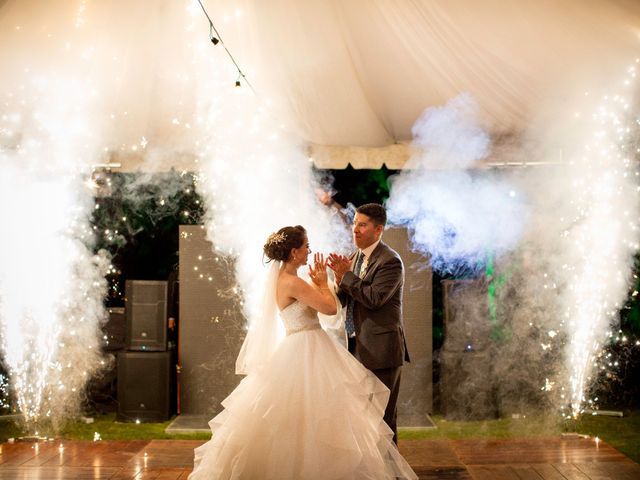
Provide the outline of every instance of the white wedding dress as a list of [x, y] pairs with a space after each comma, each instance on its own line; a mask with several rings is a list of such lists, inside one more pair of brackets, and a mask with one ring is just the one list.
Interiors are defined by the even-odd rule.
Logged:
[[359, 363], [346, 349], [330, 338], [321, 327], [316, 311], [297, 301], [280, 312], [287, 334], [265, 364], [250, 373], [222, 403], [224, 410], [209, 422], [213, 434], [212, 439], [195, 450], [195, 466], [189, 480], [233, 479], [292, 480], [369, 479], [418, 478], [392, 442], [392, 432], [382, 419], [390, 391], [373, 374]]

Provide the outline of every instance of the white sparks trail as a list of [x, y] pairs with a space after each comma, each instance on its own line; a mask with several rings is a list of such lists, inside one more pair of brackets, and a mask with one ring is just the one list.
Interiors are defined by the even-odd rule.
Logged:
[[[301, 143], [278, 123], [277, 102], [269, 103], [268, 95], [291, 92], [262, 92], [259, 73], [245, 38], [256, 34], [256, 8], [244, 12], [226, 2], [212, 2], [210, 13], [224, 25], [224, 34], [258, 94], [233, 86], [238, 74], [220, 45], [214, 47], [208, 39], [208, 26], [197, 1], [125, 2], [11, 0], [2, 4], [0, 41], [9, 47], [0, 51], [0, 215], [5, 229], [0, 237], [0, 331], [3, 354], [20, 409], [32, 425], [47, 417], [55, 423], [78, 405], [85, 382], [99, 367], [98, 336], [108, 259], [92, 256], [89, 217], [94, 206], [89, 186], [85, 184], [91, 165], [120, 157], [138, 159], [148, 171], [153, 159], [198, 166], [198, 190], [207, 204], [206, 227], [210, 238], [221, 252], [234, 255], [237, 278], [247, 317], [253, 318], [262, 280], [261, 249], [268, 234], [283, 226], [301, 224], [308, 229], [312, 250], [326, 252], [350, 243], [341, 221], [315, 199], [312, 165]], [[564, 155], [570, 163], [554, 171], [562, 178], [515, 182], [500, 176], [464, 171], [488, 156], [488, 137], [465, 116], [475, 113], [461, 102], [423, 117], [415, 139], [433, 155], [415, 159], [424, 171], [404, 174], [394, 183], [389, 216], [402, 223], [413, 222], [416, 244], [444, 268], [477, 268], [490, 253], [522, 252], [530, 265], [513, 267], [522, 275], [537, 276], [522, 287], [542, 320], [533, 327], [545, 330], [544, 351], [564, 342], [568, 371], [545, 379], [543, 388], [550, 391], [566, 385], [568, 407], [574, 415], [582, 409], [593, 362], [627, 292], [631, 257], [638, 249], [638, 152], [627, 149], [639, 132], [633, 95], [638, 63], [621, 83], [623, 92], [604, 96], [592, 115], [583, 118], [580, 139], [589, 138], [578, 152]], [[544, 305], [530, 300], [548, 282]], [[561, 201], [532, 200], [534, 191]]]
[[[545, 126], [533, 140], [545, 152], [550, 147], [544, 139], [548, 130], [556, 137], [550, 146], [563, 146], [564, 161], [541, 169], [531, 168], [512, 172], [475, 169], [488, 152], [488, 137], [474, 125], [472, 98], [458, 97], [444, 107], [428, 109], [414, 126], [415, 143], [422, 147], [409, 161], [414, 170], [407, 170], [394, 178], [388, 205], [391, 219], [410, 227], [414, 247], [430, 256], [433, 268], [440, 272], [459, 274], [478, 274], [489, 254], [494, 256], [515, 296], [503, 293], [499, 299], [500, 314], [492, 320], [515, 334], [523, 357], [536, 362], [539, 370], [554, 374], [552, 382], [547, 377], [539, 387], [565, 416], [575, 416], [584, 409], [585, 402], [595, 405], [585, 394], [593, 379], [594, 365], [607, 337], [607, 330], [616, 327], [619, 311], [628, 293], [635, 254], [639, 248], [638, 159], [638, 100], [633, 98], [637, 63], [619, 85], [626, 92], [602, 95], [592, 114], [567, 119], [556, 111], [557, 124]], [[507, 391], [506, 385], [540, 381], [537, 373], [515, 359], [504, 358], [504, 363], [515, 368], [501, 367], [500, 385]], [[588, 111], [594, 95], [586, 95], [581, 102], [582, 111]], [[524, 148], [514, 153], [526, 160], [531, 160], [531, 152]], [[483, 324], [486, 312], [468, 320]], [[506, 342], [495, 346], [505, 351], [513, 347]]]
[[[69, 415], [76, 414], [83, 399], [86, 382], [105, 364], [99, 349], [100, 322], [106, 317], [102, 301], [106, 292], [105, 272], [109, 262], [104, 255], [92, 255], [93, 233], [89, 223], [94, 204], [92, 191], [86, 181], [94, 163], [100, 158], [98, 121], [94, 113], [100, 99], [98, 88], [90, 73], [91, 47], [76, 48], [78, 37], [83, 34], [79, 25], [69, 28], [64, 35], [57, 35], [69, 26], [63, 20], [60, 25], [43, 24], [42, 17], [31, 18], [25, 10], [8, 8], [8, 14], [0, 19], [0, 34], [20, 55], [3, 54], [3, 76], [0, 81], [0, 218], [5, 228], [0, 239], [0, 330], [3, 360], [9, 374], [12, 392], [29, 430], [61, 426]], [[77, 17], [71, 14], [65, 19], [71, 23], [82, 20], [80, 10]], [[41, 52], [35, 53], [30, 47], [40, 41]]]
[[[233, 66], [226, 60], [224, 51], [206, 45], [193, 51], [193, 62], [201, 76], [193, 79], [196, 85], [205, 85], [216, 94], [198, 99], [195, 127], [203, 136], [196, 144], [196, 156], [199, 167], [198, 190], [205, 200], [207, 209], [205, 220], [208, 235], [220, 253], [232, 255], [235, 259], [236, 275], [245, 313], [250, 323], [255, 314], [265, 271], [263, 264], [262, 249], [268, 235], [283, 226], [300, 224], [306, 228], [312, 250], [327, 253], [350, 242], [348, 232], [338, 216], [319, 202], [315, 192], [316, 184], [310, 160], [300, 139], [295, 138], [277, 121], [278, 115], [269, 100], [263, 100], [261, 91], [255, 94], [245, 86], [237, 88], [228, 80], [234, 76]], [[242, 29], [244, 18], [239, 14], [228, 19], [226, 29]], [[201, 12], [190, 8], [195, 24], [201, 22]], [[186, 30], [201, 36], [201, 31], [189, 24]]]
[[568, 279], [568, 286], [561, 296], [561, 302], [565, 306], [563, 322], [569, 338], [566, 355], [569, 370], [570, 402], [571, 416], [580, 413], [586, 400], [585, 395], [593, 369], [594, 359], [606, 338], [606, 331], [618, 322], [618, 312], [626, 297], [630, 283], [632, 259], [638, 248], [638, 220], [640, 213], [638, 202], [638, 171], [637, 150], [630, 148], [638, 141], [637, 106], [633, 99], [637, 64], [628, 69], [626, 78], [620, 83], [625, 93], [603, 94], [592, 114], [585, 119], [582, 125], [585, 139], [584, 144], [569, 160], [574, 174], [568, 193], [573, 211], [570, 224], [562, 234], [561, 242], [569, 254], [564, 269]]
[[98, 324], [104, 316], [102, 301], [106, 287], [103, 276], [108, 260], [103, 257], [94, 257], [91, 251], [92, 232], [89, 227], [89, 218], [93, 207], [92, 194], [85, 181], [88, 175], [86, 156], [90, 137], [84, 115], [91, 100], [90, 90], [78, 80], [41, 73], [25, 80], [28, 87], [6, 94], [0, 129], [5, 136], [0, 144], [0, 217], [8, 228], [0, 238], [0, 317], [2, 348], [19, 408], [31, 428], [48, 418], [56, 427], [64, 416], [75, 411], [81, 399], [85, 383], [101, 364]]
[[[237, 254], [239, 293], [246, 293], [247, 311], [260, 280], [262, 243], [270, 232], [286, 224], [305, 224], [314, 250], [336, 246], [335, 220], [314, 196], [312, 166], [301, 143], [286, 136], [265, 107], [268, 102], [254, 97], [246, 87], [232, 88], [237, 75], [221, 47], [214, 48], [208, 40], [208, 26], [196, 1], [164, 2], [161, 9], [149, 3], [134, 4], [120, 0], [105, 3], [56, 1], [45, 4], [27, 0], [5, 4], [0, 19], [0, 41], [13, 47], [0, 52], [2, 66], [0, 116], [0, 181], [2, 185], [0, 212], [8, 233], [0, 238], [0, 317], [4, 353], [21, 409], [30, 420], [59, 416], [77, 406], [84, 383], [101, 363], [96, 350], [105, 284], [102, 277], [108, 261], [91, 257], [88, 220], [93, 206], [91, 189], [84, 182], [93, 164], [105, 163], [119, 156], [137, 159], [150, 171], [159, 161], [200, 162], [198, 187], [208, 204], [208, 231], [218, 248]], [[226, 32], [242, 32], [243, 15], [239, 9], [216, 3]]]

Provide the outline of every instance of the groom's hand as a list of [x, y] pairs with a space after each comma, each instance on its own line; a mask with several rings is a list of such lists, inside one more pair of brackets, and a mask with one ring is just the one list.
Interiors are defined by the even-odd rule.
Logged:
[[349, 259], [343, 255], [339, 255], [335, 253], [331, 253], [328, 257], [328, 266], [334, 271], [336, 283], [338, 285], [340, 284], [343, 277], [346, 272], [351, 270], [351, 263]]

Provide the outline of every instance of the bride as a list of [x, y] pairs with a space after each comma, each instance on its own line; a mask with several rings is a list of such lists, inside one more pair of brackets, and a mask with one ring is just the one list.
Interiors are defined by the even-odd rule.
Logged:
[[[264, 247], [264, 254], [272, 261], [258, 323], [248, 333], [237, 361], [237, 372], [248, 374], [222, 403], [224, 410], [209, 422], [213, 438], [195, 450], [194, 470], [189, 480], [220, 479], [282, 479], [299, 480], [418, 478], [392, 442], [393, 433], [382, 419], [390, 391], [342, 346], [330, 338], [321, 327], [317, 312], [334, 316], [338, 307], [334, 296], [328, 285], [326, 265], [322, 255], [315, 253], [313, 265], [309, 266], [310, 284], [298, 277], [297, 270], [307, 263], [310, 250], [305, 229], [300, 226], [282, 228], [270, 236]], [[278, 313], [284, 325], [286, 337], [280, 341], [278, 335]]]

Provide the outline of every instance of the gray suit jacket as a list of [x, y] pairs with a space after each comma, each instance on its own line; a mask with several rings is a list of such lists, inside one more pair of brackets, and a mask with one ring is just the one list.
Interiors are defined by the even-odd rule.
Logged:
[[339, 286], [340, 290], [339, 296], [342, 303], [346, 305], [349, 297], [354, 298], [354, 323], [356, 334], [356, 343], [355, 356], [369, 370], [390, 368], [402, 366], [403, 361], [409, 361], [402, 320], [402, 299], [404, 276], [403, 264], [398, 254], [381, 241], [370, 256], [366, 270], [361, 279], [350, 271], [344, 275]]

